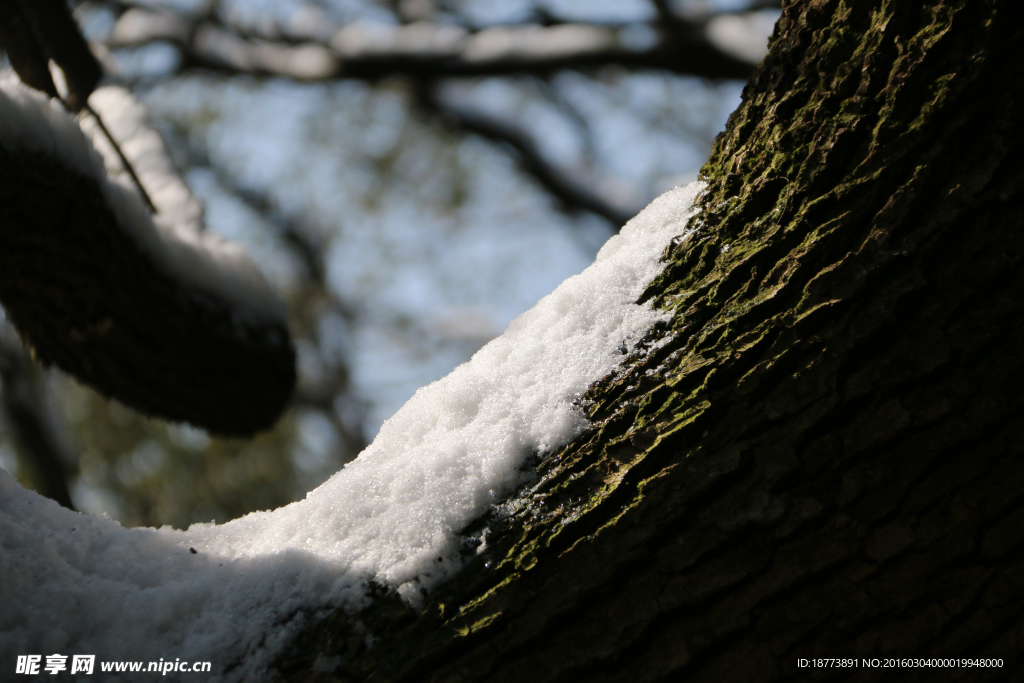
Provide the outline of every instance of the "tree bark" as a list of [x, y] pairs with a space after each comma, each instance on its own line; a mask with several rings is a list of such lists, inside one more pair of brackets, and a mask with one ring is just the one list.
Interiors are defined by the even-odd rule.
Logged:
[[[1024, 67], [1015, 52], [1024, 37], [1019, 7], [1009, 0], [931, 0], [919, 3], [807, 0], [787, 3], [770, 48], [702, 172], [708, 183], [692, 237], [667, 249], [667, 269], [644, 296], [675, 316], [650, 335], [652, 353], [638, 354], [584, 397], [593, 429], [538, 466], [538, 483], [466, 531], [467, 537], [487, 528], [486, 547], [418, 612], [385, 595], [360, 615], [335, 614], [309, 631], [278, 664], [289, 681], [671, 681], [867, 680], [1009, 680], [1024, 651], [1024, 419], [1024, 270], [1016, 267], [1024, 255], [1024, 142], [1019, 117], [1024, 97]], [[871, 668], [865, 658], [1001, 658], [1002, 668]], [[800, 668], [799, 658], [857, 657], [854, 668]]]

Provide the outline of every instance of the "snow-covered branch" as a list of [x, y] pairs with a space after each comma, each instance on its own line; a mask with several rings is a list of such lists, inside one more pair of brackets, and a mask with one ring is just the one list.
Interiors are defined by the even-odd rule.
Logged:
[[82, 130], [58, 103], [21, 85], [8, 75], [0, 83], [0, 202], [6, 215], [0, 230], [0, 303], [41, 362], [57, 365], [103, 393], [144, 412], [177, 421], [186, 421], [224, 435], [248, 435], [271, 426], [290, 397], [296, 371], [283, 306], [243, 250], [202, 231], [198, 206], [172, 170], [161, 140], [145, 123], [144, 113], [125, 91], [97, 91], [90, 101], [104, 115], [159, 211], [151, 217], [133, 186], [119, 177], [116, 158], [101, 159]]

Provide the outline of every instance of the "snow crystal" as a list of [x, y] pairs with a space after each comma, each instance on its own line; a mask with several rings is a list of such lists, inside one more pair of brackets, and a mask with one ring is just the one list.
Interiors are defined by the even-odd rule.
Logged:
[[[207, 660], [228, 680], [257, 679], [291, 636], [321, 610], [340, 606], [354, 611], [367, 606], [370, 583], [387, 585], [414, 604], [429, 590], [459, 570], [459, 532], [522, 483], [522, 469], [530, 454], [550, 452], [577, 436], [587, 423], [573, 401], [591, 384], [613, 371], [642, 336], [666, 314], [634, 302], [660, 270], [664, 247], [686, 231], [701, 184], [695, 183], [663, 194], [606, 243], [591, 266], [556, 289], [445, 378], [423, 388], [383, 426], [373, 443], [357, 458], [303, 500], [274, 511], [254, 513], [222, 525], [197, 524], [186, 530], [124, 529], [115, 522], [68, 511], [20, 486], [0, 471], [0, 654], [4, 667], [19, 654], [97, 654], [97, 660]], [[32, 100], [40, 116], [53, 120], [33, 131], [41, 148], [52, 135], [73, 140], [69, 122]], [[0, 140], [8, 139], [10, 99], [0, 97]], [[87, 163], [95, 164], [91, 156], [68, 143]]]
[[97, 181], [119, 224], [168, 275], [198, 290], [218, 295], [231, 304], [238, 319], [256, 324], [285, 324], [285, 307], [243, 249], [201, 229], [201, 213], [175, 172], [159, 135], [147, 126], [141, 106], [124, 89], [104, 88], [94, 93], [89, 102], [103, 115], [115, 136], [123, 132], [123, 151], [137, 168], [144, 185], [149, 188], [159, 212], [152, 217], [126, 173], [117, 173], [108, 153], [109, 170], [75, 119], [57, 102], [22, 85], [11, 71], [0, 72], [0, 146], [12, 150], [35, 152], [61, 161], [63, 165]]

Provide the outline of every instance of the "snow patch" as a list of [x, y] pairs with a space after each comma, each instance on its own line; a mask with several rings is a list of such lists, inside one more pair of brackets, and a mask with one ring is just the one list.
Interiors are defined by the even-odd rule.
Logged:
[[[322, 610], [340, 606], [355, 611], [367, 605], [370, 584], [385, 584], [414, 604], [423, 594], [459, 570], [460, 531], [522, 483], [522, 467], [532, 453], [548, 453], [575, 438], [588, 424], [574, 402], [589, 385], [612, 372], [649, 329], [668, 315], [635, 301], [661, 270], [663, 249], [686, 231], [701, 184], [693, 183], [660, 196], [604, 245], [591, 267], [569, 279], [448, 376], [419, 390], [381, 429], [375, 440], [361, 455], [301, 501], [274, 511], [254, 513], [223, 525], [196, 524], [187, 530], [124, 529], [114, 521], [70, 512], [26, 490], [0, 471], [0, 659], [12, 662], [16, 654], [96, 654], [98, 660], [209, 660], [221, 679], [256, 680], [296, 631]], [[23, 92], [0, 98], [0, 141], [19, 125], [43, 152], [80, 156], [82, 167], [99, 173], [73, 122]], [[33, 106], [44, 125], [16, 113]]]

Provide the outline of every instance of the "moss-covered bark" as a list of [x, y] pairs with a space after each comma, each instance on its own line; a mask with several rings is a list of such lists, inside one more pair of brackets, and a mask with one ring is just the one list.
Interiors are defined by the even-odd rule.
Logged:
[[587, 397], [594, 429], [539, 466], [540, 481], [516, 500], [511, 518], [492, 517], [488, 547], [419, 614], [386, 597], [358, 617], [360, 636], [342, 613], [309, 632], [279, 664], [288, 680], [419, 681], [755, 681], [781, 678], [883, 680], [894, 673], [883, 669], [799, 669], [800, 657], [998, 657], [1003, 669], [903, 669], [901, 680], [1010, 678], [1024, 651], [1024, 395], [1024, 268], [1024, 143], [1019, 120], [1024, 98], [1024, 70], [1015, 49], [1024, 42], [1020, 11], [1011, 0], [930, 0], [926, 2], [808, 0], [787, 4], [770, 49], [703, 171], [709, 183], [694, 236], [668, 249], [668, 267], [646, 296], [676, 315], [650, 338], [668, 343], [630, 359], [621, 373], [594, 386]]

